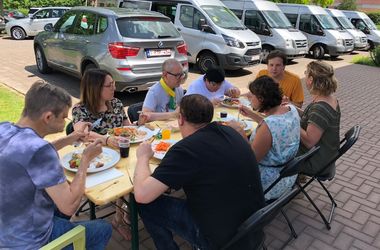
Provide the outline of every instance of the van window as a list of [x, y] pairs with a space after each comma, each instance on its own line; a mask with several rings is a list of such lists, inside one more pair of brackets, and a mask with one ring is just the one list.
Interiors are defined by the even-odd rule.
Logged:
[[333, 18], [339, 26], [343, 29], [354, 29], [354, 27], [350, 21], [345, 17], [341, 16], [337, 16], [339, 17], [333, 17]]
[[303, 31], [310, 34], [317, 34], [318, 26], [320, 29], [320, 26], [317, 20], [314, 15], [306, 14], [304, 14], [300, 16], [300, 19], [299, 30]]
[[72, 32], [73, 28], [73, 24], [78, 13], [73, 11], [74, 12], [66, 12], [62, 18], [58, 20], [58, 21], [55, 26], [55, 32], [70, 33]]
[[84, 12], [79, 15], [79, 19], [74, 28], [74, 34], [83, 35], [90, 35], [94, 34], [95, 27], [96, 21], [96, 14], [87, 12]]
[[101, 16], [99, 16], [97, 24], [97, 27], [96, 34], [98, 34], [102, 33], [107, 29], [108, 25], [108, 21], [107, 17]]
[[242, 19], [243, 11], [244, 10], [230, 9], [239, 19]]
[[261, 27], [266, 26], [266, 24], [264, 19], [261, 15], [259, 11], [255, 10], [247, 10], [245, 13], [245, 18], [244, 23], [247, 27], [253, 31], [258, 34], [262, 34], [263, 28]]
[[174, 38], [181, 37], [179, 33], [172, 23], [171, 23], [169, 19], [165, 18], [155, 17], [133, 17], [131, 18], [120, 18], [116, 20], [118, 28], [120, 33], [123, 37], [136, 38], [146, 39], [169, 38]]
[[53, 8], [51, 17], [54, 18], [59, 18], [68, 10], [64, 9], [54, 9]]
[[282, 12], [278, 11], [264, 10], [262, 13], [265, 19], [270, 27], [275, 28], [283, 29], [292, 28], [292, 26], [288, 19], [286, 17]]
[[164, 15], [170, 18], [173, 23], [174, 23], [175, 19], [176, 11], [177, 8], [175, 4], [169, 4], [165, 3], [155, 2], [152, 6], [152, 11], [156, 11], [163, 14]]
[[317, 14], [319, 15], [314, 15], [319, 22], [320, 26], [324, 29], [335, 29], [335, 30], [339, 29], [339, 27], [330, 15]]
[[198, 10], [191, 6], [181, 6], [180, 13], [180, 21], [183, 26], [189, 28], [200, 30], [199, 23], [200, 25], [200, 19], [204, 19], [206, 20], [204, 15]]
[[285, 14], [285, 15], [293, 26], [294, 27], [296, 27], [297, 23], [298, 14]]
[[237, 29], [244, 30], [247, 28], [242, 25], [241, 21], [237, 18], [233, 12], [224, 6], [217, 6], [213, 5], [211, 6], [203, 5], [201, 7], [215, 24], [221, 28], [230, 29], [236, 30]]

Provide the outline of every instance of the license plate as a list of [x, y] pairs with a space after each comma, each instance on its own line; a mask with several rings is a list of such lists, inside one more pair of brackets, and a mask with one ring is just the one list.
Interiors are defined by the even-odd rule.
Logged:
[[260, 55], [256, 55], [251, 57], [251, 61], [259, 60], [260, 59]]
[[299, 54], [306, 54], [306, 51], [300, 51]]
[[158, 57], [171, 56], [171, 49], [147, 49], [146, 51], [147, 57]]

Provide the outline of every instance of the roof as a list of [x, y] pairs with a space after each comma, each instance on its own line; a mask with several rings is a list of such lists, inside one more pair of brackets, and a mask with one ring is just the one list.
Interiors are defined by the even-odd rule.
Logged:
[[73, 7], [72, 10], [83, 10], [93, 12], [104, 15], [111, 16], [123, 17], [132, 16], [146, 16], [159, 17], [168, 19], [169, 18], [160, 13], [146, 10], [133, 9], [127, 8], [110, 8], [96, 7], [80, 6], [78, 7]]

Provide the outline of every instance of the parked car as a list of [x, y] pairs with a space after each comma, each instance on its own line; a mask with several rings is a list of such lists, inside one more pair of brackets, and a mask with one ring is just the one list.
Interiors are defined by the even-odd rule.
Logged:
[[25, 18], [25, 15], [24, 14], [17, 10], [3, 10], [3, 16], [8, 19], [18, 19]]
[[69, 7], [45, 7], [47, 8], [42, 8], [38, 11], [34, 13], [32, 17], [28, 17], [20, 19], [14, 20], [9, 21], [6, 25], [6, 31], [9, 36], [16, 40], [21, 40], [28, 36], [35, 36], [40, 32], [44, 30], [44, 26], [49, 23], [54, 24], [66, 11], [70, 9]]
[[34, 46], [36, 62], [38, 69], [41, 73], [48, 73], [53, 68], [80, 77], [90, 68], [98, 68], [106, 70], [112, 75], [116, 83], [116, 90], [131, 92], [145, 90], [161, 78], [162, 64], [167, 58], [174, 58], [181, 62], [187, 72], [188, 68], [187, 55], [187, 48], [183, 39], [168, 17], [159, 13], [144, 10], [117, 8], [81, 7], [74, 7], [63, 15], [55, 25], [47, 25], [46, 31], [37, 35], [34, 40]]
[[5, 29], [5, 18], [1, 16], [0, 17], [0, 33], [2, 33]]

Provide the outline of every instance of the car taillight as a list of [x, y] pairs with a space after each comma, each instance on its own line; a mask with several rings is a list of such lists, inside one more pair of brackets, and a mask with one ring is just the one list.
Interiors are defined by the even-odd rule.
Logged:
[[118, 59], [124, 59], [127, 57], [137, 56], [138, 53], [140, 49], [141, 48], [133, 47], [123, 46], [125, 45], [121, 42], [115, 42], [113, 43], [109, 43], [108, 45], [109, 51], [112, 57]]
[[184, 55], [187, 56], [187, 47], [185, 43], [180, 43], [182, 44], [177, 45], [177, 49], [179, 53]]

